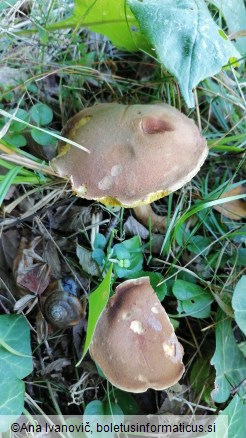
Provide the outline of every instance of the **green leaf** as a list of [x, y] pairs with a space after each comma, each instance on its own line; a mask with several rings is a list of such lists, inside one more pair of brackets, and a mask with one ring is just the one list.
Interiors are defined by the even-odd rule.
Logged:
[[239, 58], [240, 54], [229, 40], [225, 40], [219, 33], [220, 29], [213, 20], [204, 1], [190, 0], [145, 0], [141, 1], [135, 0], [128, 0], [128, 4], [139, 22], [140, 29], [146, 38], [153, 46], [160, 61], [167, 70], [175, 76], [178, 81], [181, 91], [188, 107], [194, 107], [194, 99], [192, 91], [202, 80], [216, 74], [229, 62], [230, 58]]
[[212, 239], [210, 239], [210, 238], [198, 235], [195, 236], [191, 237], [189, 241], [190, 242], [187, 246], [187, 248], [191, 253], [198, 254], [202, 251], [204, 250], [203, 254], [205, 255], [210, 251], [205, 249], [212, 243]]
[[31, 135], [32, 137], [39, 145], [44, 146], [45, 146], [57, 143], [56, 142], [56, 138], [51, 135], [47, 132], [43, 132], [38, 130], [34, 128], [32, 128], [31, 131]]
[[97, 248], [93, 250], [91, 254], [91, 258], [101, 267], [102, 267], [106, 257], [104, 251], [101, 249]]
[[237, 324], [244, 334], [246, 335], [246, 275], [240, 279], [235, 288], [232, 299], [232, 306], [234, 310], [235, 314], [235, 319]]
[[21, 353], [17, 350], [13, 348], [7, 343], [6, 343], [4, 339], [1, 338], [0, 341], [0, 347], [1, 347], [5, 349], [10, 353], [13, 355], [19, 356], [22, 357], [31, 357], [31, 356], [23, 354], [24, 353]]
[[[27, 111], [20, 108], [16, 111], [16, 108], [14, 108], [8, 112], [11, 114], [15, 114], [15, 117], [17, 117], [25, 122], [29, 122], [30, 117], [28, 112]], [[15, 120], [12, 120], [10, 125], [10, 129], [12, 133], [18, 133], [22, 131], [26, 128], [26, 125], [23, 123], [19, 122]], [[5, 120], [6, 118], [8, 122], [8, 120], [6, 117]]]
[[114, 388], [111, 395], [110, 396], [115, 402], [122, 410], [125, 415], [137, 415], [139, 411], [139, 407], [138, 404], [134, 398], [130, 393], [123, 391], [117, 388]]
[[211, 404], [211, 399], [210, 394], [213, 388], [213, 384], [215, 376], [214, 375], [214, 371], [210, 364], [210, 361], [208, 357], [198, 357], [193, 364], [191, 369], [189, 383], [192, 389], [197, 395], [202, 397], [202, 398], [208, 405]]
[[94, 242], [94, 247], [95, 249], [99, 249], [103, 250], [105, 248], [107, 241], [106, 243], [106, 239], [104, 235], [100, 233], [96, 233], [95, 239]]
[[[246, 26], [246, 11], [245, 4], [244, 0], [209, 0], [209, 4], [210, 3], [216, 6], [221, 12], [228, 26], [230, 33], [234, 33], [241, 30], [245, 30]], [[239, 38], [236, 44], [242, 55], [246, 53], [246, 37], [241, 37], [243, 38]]]
[[181, 280], [175, 280], [173, 287], [173, 292], [174, 296], [178, 299], [178, 310], [180, 313], [184, 312], [188, 315], [190, 315], [196, 318], [205, 318], [210, 315], [211, 307], [211, 303], [214, 301], [209, 292], [206, 291], [201, 287], [195, 284]]
[[23, 381], [13, 377], [11, 378], [4, 376], [4, 379], [1, 379], [0, 384], [0, 432], [6, 432], [9, 428], [12, 423], [20, 416], [23, 411], [24, 406], [24, 402], [25, 386]]
[[[246, 424], [246, 406], [240, 396], [236, 394], [230, 402], [228, 406], [222, 411], [218, 417], [218, 421], [222, 416], [228, 416], [228, 438], [241, 438], [245, 436]], [[222, 434], [217, 436], [224, 436], [225, 429], [226, 428], [222, 429]], [[217, 419], [216, 422], [217, 424]]]
[[45, 104], [39, 103], [37, 104], [35, 104], [31, 109], [30, 113], [33, 120], [38, 126], [47, 125], [52, 122], [53, 117], [53, 113], [50, 107]]
[[112, 264], [105, 277], [101, 283], [95, 291], [90, 294], [88, 299], [89, 305], [89, 313], [87, 330], [85, 343], [82, 357], [77, 365], [79, 365], [83, 359], [89, 348], [90, 343], [91, 343], [98, 319], [100, 318], [100, 316], [107, 304], [110, 292], [111, 279], [112, 269]]
[[123, 413], [119, 406], [115, 403], [103, 402], [99, 400], [96, 400], [89, 402], [86, 407], [84, 413], [84, 415], [94, 415], [98, 416], [109, 415], [122, 415]]
[[113, 251], [115, 256], [120, 260], [125, 259], [130, 259], [131, 255], [130, 253], [125, 247], [123, 243], [119, 244], [114, 245], [114, 251]]
[[119, 244], [114, 245], [111, 257], [119, 260], [118, 264], [115, 262], [113, 266], [114, 271], [118, 278], [128, 278], [133, 274], [141, 270], [143, 265], [143, 248], [139, 236], [135, 236], [130, 239], [126, 240]]
[[22, 379], [32, 372], [32, 362], [30, 346], [30, 329], [24, 317], [13, 315], [2, 315], [0, 318], [0, 375], [11, 378], [13, 377]]
[[175, 235], [176, 240], [179, 246], [181, 246], [182, 248], [187, 244], [185, 243], [189, 240], [191, 233], [187, 228], [185, 224], [182, 224], [178, 229]]
[[[8, 112], [0, 108], [0, 114], [8, 118], [8, 119], [12, 119], [17, 121], [21, 121], [21, 119], [8, 113]], [[66, 142], [74, 146], [80, 148], [78, 149], [84, 150], [88, 152], [88, 150], [79, 144], [70, 139], [66, 139]], [[61, 137], [63, 136], [57, 134], [56, 131], [50, 131], [52, 136], [53, 137], [60, 140], [64, 141], [64, 137]], [[35, 131], [36, 130], [47, 133], [47, 131], [43, 128], [39, 127], [35, 127]], [[31, 128], [34, 128], [34, 126], [31, 124], [25, 121], [23, 121], [23, 124]], [[35, 156], [33, 159], [35, 160]]]
[[98, 431], [98, 424], [103, 428], [104, 426], [108, 427], [109, 422], [114, 421], [114, 424], [121, 424], [124, 420], [124, 416], [122, 411], [120, 407], [115, 403], [103, 402], [99, 400], [94, 400], [87, 404], [84, 412], [83, 423], [90, 424], [90, 432], [87, 432], [87, 436], [94, 438], [99, 438], [103, 436], [106, 436], [110, 438], [114, 438], [115, 434], [109, 431], [103, 434], [103, 429]]
[[14, 179], [19, 172], [21, 168], [22, 167], [17, 166], [15, 167], [14, 167], [5, 175], [3, 180], [0, 184], [0, 206], [1, 206], [9, 189], [12, 184]]
[[75, 0], [75, 6], [74, 13], [71, 17], [47, 28], [51, 30], [56, 28], [71, 27], [86, 27], [91, 31], [100, 33], [108, 37], [115, 46], [131, 51], [135, 51], [140, 47], [146, 50], [149, 45], [145, 40], [139, 29], [139, 26], [134, 16], [124, 0], [82, 0]]
[[[33, 366], [30, 345], [30, 328], [24, 317], [15, 315], [2, 315], [0, 318], [0, 376], [3, 376], [0, 380], [0, 432], [6, 431], [12, 422], [21, 415], [24, 405], [24, 397], [25, 387], [22, 379], [32, 372]], [[9, 415], [11, 417], [1, 417], [1, 416]]]
[[223, 403], [229, 398], [231, 390], [241, 382], [246, 377], [246, 368], [245, 359], [242, 353], [239, 349], [236, 343], [231, 325], [232, 320], [225, 315], [221, 310], [218, 310], [217, 316], [216, 333], [216, 347], [215, 352], [211, 360], [211, 364], [214, 365], [216, 371], [215, 388], [212, 393], [213, 400], [218, 403]]
[[246, 248], [241, 248], [236, 247], [229, 261], [232, 266], [234, 266], [234, 264], [239, 267], [241, 267], [239, 266], [245, 267], [246, 261]]
[[238, 346], [240, 350], [243, 354], [246, 359], [246, 341], [239, 343]]
[[3, 137], [4, 141], [5, 141], [9, 144], [16, 147], [22, 147], [26, 145], [27, 143], [25, 136], [20, 134], [11, 134], [9, 133]]

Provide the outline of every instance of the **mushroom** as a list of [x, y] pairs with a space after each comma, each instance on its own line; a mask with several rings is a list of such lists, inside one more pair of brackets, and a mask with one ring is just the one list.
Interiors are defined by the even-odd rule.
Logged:
[[199, 170], [205, 159], [208, 152], [205, 139], [201, 135], [194, 122], [176, 109], [164, 103], [141, 105], [125, 105], [114, 103], [108, 103], [86, 108], [69, 120], [63, 131], [62, 135], [84, 146], [89, 149], [90, 154], [86, 154], [78, 148], [64, 142], [59, 144], [59, 155], [52, 160], [52, 164], [58, 174], [63, 177], [70, 177], [73, 191], [80, 197], [97, 200], [106, 205], [120, 205], [124, 207], [134, 207], [152, 202], [180, 188], [194, 177]]
[[184, 366], [182, 362], [183, 348], [176, 336], [172, 325], [164, 309], [153, 290], [147, 276], [137, 279], [125, 281], [117, 287], [115, 295], [111, 297], [106, 308], [102, 313], [98, 321], [90, 348], [90, 354], [110, 382], [117, 387], [123, 390], [138, 393], [143, 392], [150, 388], [158, 390], [164, 389], [173, 385], [180, 379], [184, 371]]

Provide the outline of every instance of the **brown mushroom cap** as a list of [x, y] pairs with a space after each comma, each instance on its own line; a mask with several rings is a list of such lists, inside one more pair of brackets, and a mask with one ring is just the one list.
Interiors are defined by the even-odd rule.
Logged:
[[61, 142], [59, 149], [59, 155], [51, 162], [60, 176], [71, 178], [72, 188], [77, 195], [87, 199], [95, 199], [107, 205], [120, 205], [128, 207], [149, 203], [178, 189], [193, 178], [199, 170], [207, 155], [206, 141], [201, 135], [194, 122], [176, 109], [166, 104], [133, 105], [127, 106], [115, 103], [101, 104], [85, 109], [69, 120], [63, 131], [62, 135], [84, 146], [90, 150], [90, 154], [86, 153], [75, 147]]
[[117, 287], [115, 295], [110, 298], [107, 308], [102, 314], [97, 324], [90, 349], [91, 356], [100, 367], [109, 381], [117, 387], [123, 390], [137, 393], [146, 391], [149, 387], [158, 390], [172, 386], [180, 379], [184, 371], [184, 366], [182, 362], [183, 352], [183, 347], [178, 341], [171, 323], [164, 309], [150, 285], [148, 276], [137, 279], [125, 281]]

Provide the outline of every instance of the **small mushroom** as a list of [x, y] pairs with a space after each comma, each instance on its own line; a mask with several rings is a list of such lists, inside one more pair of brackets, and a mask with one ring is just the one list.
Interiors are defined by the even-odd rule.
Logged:
[[178, 189], [193, 178], [199, 170], [207, 155], [208, 151], [205, 139], [201, 135], [193, 120], [187, 117], [176, 109], [166, 104], [131, 105], [127, 106], [115, 103], [97, 105], [85, 109], [69, 120], [62, 133], [63, 136], [80, 144], [89, 150], [91, 154], [86, 154], [78, 148], [64, 142], [59, 144], [59, 154], [51, 163], [60, 176], [70, 178], [73, 190], [80, 197], [99, 201], [107, 205], [120, 205], [126, 207], [132, 207], [150, 203]]
[[109, 381], [118, 388], [126, 391], [138, 393], [143, 392], [150, 388], [160, 390], [174, 385], [181, 377], [184, 371], [184, 366], [182, 362], [183, 348], [176, 336], [172, 325], [164, 309], [153, 290], [147, 276], [137, 279], [125, 281], [117, 287], [115, 295], [111, 297], [97, 324], [90, 349], [91, 356], [102, 370]]

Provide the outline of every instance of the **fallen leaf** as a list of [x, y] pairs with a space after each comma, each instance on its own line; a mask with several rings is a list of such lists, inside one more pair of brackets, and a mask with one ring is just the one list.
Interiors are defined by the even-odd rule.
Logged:
[[129, 234], [134, 236], [135, 235], [140, 235], [138, 236], [142, 239], [147, 239], [149, 236], [149, 232], [146, 227], [138, 222], [133, 216], [129, 216], [125, 223], [124, 224], [124, 229], [125, 233], [129, 235]]
[[[246, 200], [238, 199], [240, 200], [235, 200], [230, 202], [226, 202], [223, 204], [214, 206], [214, 209], [219, 212], [224, 216], [230, 219], [235, 220], [239, 220], [244, 217], [246, 217]], [[243, 194], [245, 194], [245, 198], [246, 196], [246, 192], [245, 185], [240, 185], [238, 186], [225, 192], [221, 195], [219, 199], [221, 199], [232, 196]]]
[[[20, 295], [26, 294], [25, 290], [32, 292], [36, 294], [40, 294], [46, 289], [50, 282], [51, 278], [51, 272], [50, 267], [45, 261], [42, 257], [42, 237], [36, 237], [29, 243], [26, 238], [22, 238], [20, 243], [18, 252], [13, 264], [13, 271], [16, 283], [20, 291]], [[39, 249], [39, 245], [41, 246], [41, 250]]]
[[92, 259], [92, 251], [89, 250], [82, 246], [78, 245], [77, 244], [76, 253], [76, 254], [79, 260], [79, 262], [84, 271], [90, 275], [93, 276], [99, 277], [101, 274], [98, 264]]

